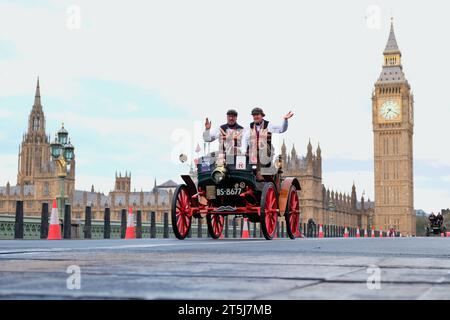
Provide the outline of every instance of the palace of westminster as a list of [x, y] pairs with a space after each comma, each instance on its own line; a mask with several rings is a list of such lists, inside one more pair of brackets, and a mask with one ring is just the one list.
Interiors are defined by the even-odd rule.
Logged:
[[[384, 55], [382, 70], [371, 96], [374, 143], [374, 167], [375, 203], [357, 196], [355, 184], [348, 193], [326, 189], [322, 180], [322, 152], [319, 145], [314, 152], [311, 143], [307, 144], [306, 156], [299, 156], [294, 147], [288, 153], [284, 141], [281, 152], [285, 175], [298, 177], [302, 187], [300, 194], [302, 218], [302, 222], [306, 222], [311, 218], [317, 223], [345, 226], [356, 226], [386, 230], [392, 227], [406, 235], [415, 235], [415, 215], [413, 205], [413, 102], [410, 86], [404, 75], [400, 55], [392, 24]], [[0, 187], [0, 214], [11, 214], [15, 209], [15, 200], [23, 200], [25, 214], [31, 216], [40, 216], [42, 202], [52, 202], [59, 193], [59, 183], [54, 162], [50, 154], [50, 139], [45, 130], [45, 118], [41, 101], [40, 88], [38, 79], [34, 102], [28, 121], [28, 129], [24, 136], [19, 150], [17, 182], [14, 187], [8, 182], [6, 186]], [[75, 156], [71, 163], [66, 180], [66, 193], [72, 206], [72, 215], [75, 219], [84, 217], [85, 206], [92, 206], [93, 218], [102, 219], [105, 206], [111, 209], [111, 219], [119, 220], [121, 210], [130, 206], [142, 212], [144, 221], [149, 220], [149, 213], [153, 211], [157, 212], [157, 220], [161, 220], [163, 212], [169, 211], [171, 200], [176, 183], [170, 180], [160, 185], [155, 182], [152, 191], [131, 192], [131, 173], [116, 174], [114, 190], [107, 195], [95, 191], [93, 185], [90, 191], [75, 190]]]

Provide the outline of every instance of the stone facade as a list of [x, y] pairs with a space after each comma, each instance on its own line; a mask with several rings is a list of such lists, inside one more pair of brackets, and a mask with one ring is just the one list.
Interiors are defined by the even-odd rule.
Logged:
[[388, 42], [384, 51], [384, 62], [380, 76], [375, 84], [375, 88], [372, 95], [372, 104], [374, 143], [374, 172], [375, 194], [375, 228], [386, 230], [392, 227], [399, 231], [404, 235], [416, 235], [416, 218], [414, 208], [413, 168], [413, 156], [414, 98], [409, 84], [403, 72], [401, 61], [401, 53], [397, 45], [392, 22]]
[[302, 189], [300, 193], [300, 206], [302, 219], [302, 223], [306, 223], [311, 217], [316, 223], [343, 226], [359, 226], [362, 228], [371, 228], [374, 209], [374, 203], [369, 200], [366, 202], [363, 195], [358, 202], [356, 188], [354, 184], [351, 188], [351, 192], [346, 193], [334, 190], [326, 189], [322, 179], [322, 152], [319, 145], [314, 153], [310, 142], [308, 143], [306, 157], [298, 156], [294, 145], [289, 155], [284, 142], [283, 142], [281, 154], [283, 165], [283, 171], [285, 176], [297, 177], [300, 181]]

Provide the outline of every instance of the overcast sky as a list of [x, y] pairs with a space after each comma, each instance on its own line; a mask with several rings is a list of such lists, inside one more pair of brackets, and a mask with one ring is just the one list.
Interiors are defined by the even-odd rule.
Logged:
[[354, 180], [358, 191], [373, 199], [373, 139], [371, 119], [371, 92], [382, 67], [382, 53], [388, 38], [390, 17], [394, 16], [395, 33], [403, 56], [404, 71], [415, 95], [414, 169], [415, 181], [415, 207], [430, 211], [450, 207], [450, 171], [448, 79], [450, 72], [450, 46], [448, 40], [450, 6], [444, 1], [265, 1], [261, 0], [105, 1], [0, 1], [0, 184], [16, 183], [18, 147], [27, 125], [27, 118], [33, 102], [36, 79], [40, 75], [42, 101], [47, 120], [47, 132], [53, 135], [63, 121], [76, 148], [78, 189], [90, 189], [91, 185], [106, 193], [113, 188], [115, 171], [132, 171], [132, 188], [150, 190], [155, 178], [160, 182], [177, 177], [189, 169], [173, 160], [181, 151], [192, 152], [201, 137], [202, 124], [206, 115], [217, 125], [225, 121], [225, 110], [232, 107], [240, 111], [239, 121], [246, 126], [250, 121], [249, 111], [256, 106], [262, 106], [271, 122], [281, 122], [282, 116], [291, 109], [295, 114], [284, 137], [289, 151], [294, 143], [298, 153], [304, 155], [309, 138], [315, 149], [320, 141], [323, 158], [323, 183], [334, 190], [349, 192]]

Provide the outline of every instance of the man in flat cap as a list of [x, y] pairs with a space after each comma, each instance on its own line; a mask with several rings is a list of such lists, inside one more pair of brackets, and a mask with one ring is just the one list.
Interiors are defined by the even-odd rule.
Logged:
[[228, 155], [235, 155], [237, 150], [241, 149], [241, 144], [242, 136], [244, 128], [237, 123], [238, 114], [236, 110], [231, 109], [227, 111], [227, 123], [222, 125], [219, 127], [211, 130], [211, 122], [207, 117], [205, 123], [205, 130], [203, 134], [203, 138], [205, 142], [212, 142], [219, 138], [220, 149], [218, 149]]
[[288, 130], [288, 120], [294, 115], [290, 110], [283, 118], [283, 123], [280, 125], [275, 125], [264, 119], [265, 115], [264, 111], [260, 108], [254, 108], [251, 113], [253, 117], [253, 121], [250, 125], [250, 129], [245, 132], [242, 142], [241, 151], [248, 153], [250, 163], [256, 164], [258, 166], [256, 178], [259, 181], [265, 181], [261, 173], [261, 168], [271, 167], [273, 155], [272, 138], [272, 134], [275, 133], [281, 134]]

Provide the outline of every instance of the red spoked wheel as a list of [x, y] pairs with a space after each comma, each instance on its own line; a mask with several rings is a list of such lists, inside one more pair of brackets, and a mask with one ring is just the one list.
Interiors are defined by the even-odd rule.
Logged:
[[278, 197], [276, 189], [273, 183], [270, 182], [265, 184], [262, 192], [260, 213], [261, 219], [261, 227], [264, 237], [268, 240], [272, 240], [275, 235], [276, 231], [276, 226], [278, 219]]
[[191, 225], [192, 216], [191, 203], [191, 197], [189, 193], [188, 189], [186, 185], [179, 185], [176, 189], [172, 201], [171, 215], [172, 219], [172, 227], [175, 235], [178, 239], [182, 240], [186, 238], [189, 232]]
[[300, 220], [300, 216], [299, 199], [297, 189], [293, 184], [289, 189], [289, 193], [286, 207], [285, 214], [286, 227], [287, 233], [291, 239], [295, 239], [297, 235], [298, 236]]
[[224, 222], [225, 220], [223, 215], [213, 214], [208, 214], [206, 218], [209, 235], [214, 239], [219, 239], [223, 231], [224, 226]]

